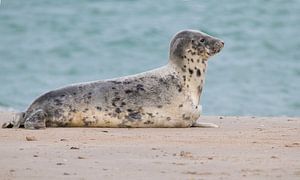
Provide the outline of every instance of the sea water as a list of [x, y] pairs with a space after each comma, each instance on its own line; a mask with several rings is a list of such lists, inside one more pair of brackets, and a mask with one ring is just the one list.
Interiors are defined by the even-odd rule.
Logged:
[[24, 110], [38, 96], [47, 91], [72, 83], [117, 77], [142, 72], [167, 64], [169, 44], [170, 40], [175, 33], [184, 29], [197, 29], [225, 40], [225, 47], [221, 53], [210, 59], [201, 101], [204, 115], [246, 115], [269, 116], [300, 116], [300, 0], [253, 0], [249, 1], [233, 0], [213, 0], [207, 1], [195, 0], [48, 0], [2, 0], [0, 7], [0, 107], [7, 109]]

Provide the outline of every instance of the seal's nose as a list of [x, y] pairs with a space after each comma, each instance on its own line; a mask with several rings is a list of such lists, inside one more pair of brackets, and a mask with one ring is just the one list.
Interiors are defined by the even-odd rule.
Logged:
[[220, 40], [219, 40], [217, 41], [216, 41], [213, 47], [214, 54], [215, 53], [217, 53], [221, 51], [221, 50], [224, 46], [224, 42]]

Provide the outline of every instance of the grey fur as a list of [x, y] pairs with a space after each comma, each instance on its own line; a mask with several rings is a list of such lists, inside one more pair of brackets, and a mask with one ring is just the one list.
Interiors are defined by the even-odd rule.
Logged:
[[34, 101], [23, 115], [16, 121], [5, 123], [3, 127], [15, 127], [24, 126], [28, 129], [39, 129], [47, 127], [72, 127], [76, 126], [97, 127], [190, 127], [195, 124], [200, 115], [201, 111], [199, 107], [200, 97], [203, 87], [205, 70], [207, 63], [207, 59], [221, 50], [224, 44], [222, 41], [207, 35], [198, 31], [188, 30], [179, 32], [175, 35], [170, 44], [170, 51], [169, 62], [166, 66], [150, 71], [135, 75], [108, 80], [83, 83], [72, 85], [45, 93]]

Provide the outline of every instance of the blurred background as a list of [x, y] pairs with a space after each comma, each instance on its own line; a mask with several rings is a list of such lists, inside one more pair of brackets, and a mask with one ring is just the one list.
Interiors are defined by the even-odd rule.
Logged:
[[224, 40], [225, 46], [221, 53], [211, 59], [209, 63], [205, 87], [202, 96], [203, 111], [205, 115], [241, 115], [274, 116], [300, 116], [300, 0], [253, 0], [249, 1], [233, 0], [212, 0], [208, 1], [190, 0], [98, 0], [2, 0], [0, 7], [0, 109], [24, 110], [39, 95], [47, 91], [72, 83], [117, 77], [146, 71], [167, 64], [169, 43], [173, 35], [178, 31], [184, 29], [197, 29]]

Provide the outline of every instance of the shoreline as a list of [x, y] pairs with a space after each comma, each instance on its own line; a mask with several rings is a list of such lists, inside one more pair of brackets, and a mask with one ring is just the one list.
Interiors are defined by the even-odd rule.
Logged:
[[[203, 122], [216, 123], [221, 128], [84, 128], [48, 128], [44, 130], [0, 129], [0, 179], [99, 179], [103, 178], [110, 179], [239, 179], [300, 179], [300, 117], [250, 117], [204, 116], [200, 118]], [[0, 112], [0, 124], [12, 117], [12, 112]]]

